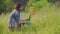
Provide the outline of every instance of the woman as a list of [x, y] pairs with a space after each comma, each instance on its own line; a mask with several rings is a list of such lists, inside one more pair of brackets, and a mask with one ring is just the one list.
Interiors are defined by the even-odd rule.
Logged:
[[10, 18], [8, 26], [8, 30], [12, 29], [10, 30], [14, 31], [15, 26], [17, 28], [20, 26], [18, 25], [20, 22], [19, 23], [20, 19], [20, 14], [22, 6], [23, 5], [19, 2], [15, 4], [14, 9], [11, 14], [10, 17]]

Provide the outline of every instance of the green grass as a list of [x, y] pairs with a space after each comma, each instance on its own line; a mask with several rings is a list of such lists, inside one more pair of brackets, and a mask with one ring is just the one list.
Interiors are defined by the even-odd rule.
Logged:
[[[0, 18], [0, 31], [4, 32], [3, 33], [4, 34], [60, 34], [60, 8], [57, 8], [54, 6], [50, 8], [46, 7], [43, 8], [38, 12], [34, 15], [32, 16], [31, 21], [31, 25], [30, 26], [26, 25], [23, 26], [21, 30], [22, 31], [9, 32], [8, 33], [7, 26], [9, 18], [9, 14], [5, 15], [1, 15]], [[21, 13], [22, 18], [24, 18], [28, 17], [29, 14], [27, 14]], [[1, 34], [2, 34], [2, 33], [1, 33]]]

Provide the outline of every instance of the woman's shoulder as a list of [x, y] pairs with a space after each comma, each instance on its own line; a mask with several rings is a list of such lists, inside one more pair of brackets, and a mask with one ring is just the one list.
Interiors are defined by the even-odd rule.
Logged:
[[12, 13], [14, 14], [18, 14], [18, 12], [15, 8]]
[[13, 15], [18, 14], [18, 11], [14, 9], [11, 13], [10, 15]]

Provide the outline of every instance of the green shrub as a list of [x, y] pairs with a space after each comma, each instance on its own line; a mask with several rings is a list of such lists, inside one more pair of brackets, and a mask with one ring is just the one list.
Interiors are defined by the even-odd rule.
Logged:
[[33, 8], [34, 7], [36, 11], [38, 11], [42, 8], [46, 6], [49, 6], [49, 8], [51, 4], [46, 1], [48, 0], [42, 0], [38, 1], [34, 0], [30, 0], [28, 3], [28, 4], [25, 9], [25, 10], [27, 13], [29, 9], [32, 4], [33, 4]]

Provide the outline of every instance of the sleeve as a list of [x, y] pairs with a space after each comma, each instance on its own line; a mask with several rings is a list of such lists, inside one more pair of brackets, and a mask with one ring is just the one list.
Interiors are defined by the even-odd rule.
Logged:
[[20, 16], [16, 11], [15, 16], [15, 20], [18, 24], [20, 20]]

